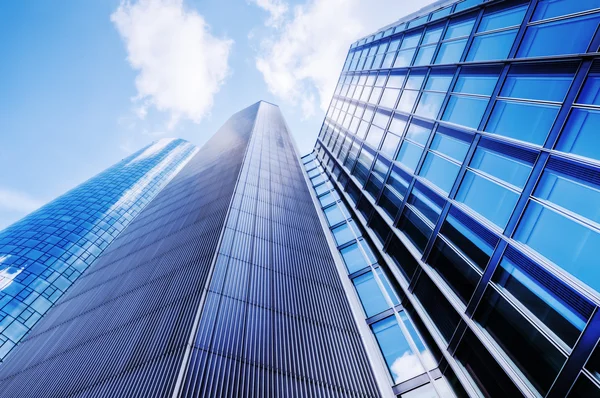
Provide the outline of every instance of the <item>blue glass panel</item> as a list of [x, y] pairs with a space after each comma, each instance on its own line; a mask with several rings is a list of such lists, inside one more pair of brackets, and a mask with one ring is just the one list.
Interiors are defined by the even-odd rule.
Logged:
[[590, 74], [587, 78], [585, 83], [579, 96], [577, 101], [578, 103], [600, 105], [600, 74]]
[[575, 1], [571, 0], [539, 0], [532, 18], [533, 21], [551, 18], [583, 11], [589, 10], [600, 7], [600, 1], [596, 0], [579, 0]]
[[394, 188], [394, 189], [400, 196], [402, 199], [406, 194], [409, 186], [409, 182], [403, 177], [393, 168], [391, 172], [390, 176], [387, 182], [387, 184]]
[[556, 149], [565, 152], [573, 153], [579, 155], [595, 159], [600, 159], [600, 136], [598, 133], [598, 126], [600, 126], [600, 111], [574, 108], [571, 113], [559, 139]]
[[459, 40], [447, 42], [441, 44], [440, 49], [437, 55], [434, 64], [453, 64], [461, 61], [461, 59], [467, 40], [463, 39]]
[[452, 186], [460, 168], [459, 166], [444, 159], [428, 151], [422, 167], [419, 173], [421, 175], [430, 181], [445, 192], [448, 193], [452, 187]]
[[396, 160], [403, 164], [407, 168], [414, 172], [422, 154], [423, 148], [420, 147], [407, 141], [404, 141], [398, 154]]
[[452, 7], [451, 6], [440, 10], [433, 13], [432, 12], [431, 21], [433, 21], [443, 17], [449, 15]]
[[396, 68], [401, 67], [405, 67], [410, 65], [412, 61], [416, 48], [412, 48], [410, 49], [402, 50], [398, 51], [393, 67]]
[[394, 316], [392, 316], [373, 324], [372, 328], [383, 355], [386, 363], [395, 383], [399, 383], [410, 379], [425, 372], [417, 356], [413, 353]]
[[425, 34], [421, 43], [421, 45], [436, 43], [439, 41], [443, 28], [444, 27], [431, 27], [429, 28], [428, 28]]
[[329, 205], [335, 202], [336, 198], [337, 195], [334, 193], [328, 193], [324, 195], [319, 197], [319, 200], [322, 207], [328, 206]]
[[518, 52], [517, 57], [530, 57], [566, 54], [585, 53], [596, 30], [600, 21], [600, 14], [594, 14], [588, 16], [557, 21], [528, 27], [522, 43]]
[[600, 243], [600, 233], [572, 220], [563, 215], [536, 202], [530, 201], [523, 217], [516, 231], [514, 239], [527, 245], [541, 254], [562, 268], [600, 292], [600, 271], [597, 260]]
[[486, 69], [478, 69], [471, 68], [467, 69], [464, 69], [460, 74], [456, 82], [453, 92], [467, 93], [470, 94], [491, 95], [496, 85], [498, 79], [499, 73], [498, 71]]
[[[453, 73], [449, 72], [441, 72], [433, 70], [429, 76], [425, 85], [425, 90], [436, 91], [447, 91], [452, 80]], [[444, 71], [446, 70], [444, 67]]]
[[498, 100], [495, 105], [486, 127], [486, 131], [512, 138], [533, 143], [539, 145], [543, 145], [557, 115], [559, 108], [558, 106], [544, 105], [537, 104]]
[[497, 152], [492, 151], [483, 147], [479, 147], [475, 152], [469, 166], [472, 168], [477, 169], [504, 181], [518, 188], [523, 188], [528, 178], [532, 168], [531, 165]]
[[393, 158], [398, 147], [399, 141], [400, 143], [400, 138], [392, 133], [388, 132], [385, 137], [380, 152], [386, 155], [390, 158]]
[[455, 9], [455, 13], [469, 8], [479, 4], [483, 2], [485, 0], [465, 0], [461, 2], [458, 2]]
[[435, 45], [432, 45], [428, 46], [420, 47], [414, 62], [413, 65], [417, 66], [420, 65], [428, 65], [432, 63], [432, 58], [435, 51], [436, 46]]
[[406, 77], [406, 73], [391, 73], [386, 84], [386, 87], [401, 88], [403, 84]]
[[445, 97], [445, 94], [438, 93], [424, 92], [421, 97], [415, 112], [417, 114], [427, 118], [436, 119], [438, 115]]
[[415, 102], [418, 95], [418, 91], [412, 90], [407, 90], [405, 89], [402, 93], [400, 100], [397, 106], [397, 109], [404, 112], [409, 113], [412, 111]]
[[384, 130], [374, 125], [372, 125], [369, 130], [368, 134], [366, 138], [366, 142], [373, 147], [373, 148], [378, 149], [380, 143], [384, 133]]
[[444, 134], [437, 133], [434, 137], [430, 147], [430, 149], [443, 153], [461, 163], [469, 149], [469, 143], [462, 141]]
[[475, 20], [474, 18], [470, 18], [465, 20], [451, 21], [444, 36], [444, 39], [448, 39], [462, 37], [467, 36], [471, 33]]
[[375, 269], [375, 270], [388, 296], [394, 305], [396, 305], [400, 304], [399, 300], [396, 293], [392, 287], [391, 287], [388, 279], [381, 268], [382, 267], [379, 267]]
[[500, 94], [502, 96], [515, 98], [532, 99], [561, 102], [563, 101], [571, 84], [574, 75], [571, 73], [553, 73], [550, 69], [545, 73], [531, 73], [527, 72], [511, 71], [507, 77]]
[[431, 127], [423, 125], [416, 123], [413, 118], [413, 121], [410, 125], [406, 133], [406, 138], [421, 144], [425, 145], [431, 132]]
[[385, 88], [385, 89], [380, 100], [380, 105], [389, 108], [394, 108], [395, 105], [400, 91], [399, 89], [387, 88]]
[[421, 36], [421, 31], [415, 33], [409, 34], [405, 36], [400, 47], [400, 49], [412, 48], [417, 46]]
[[423, 72], [414, 72], [410, 74], [405, 86], [405, 89], [411, 89], [418, 90], [420, 89], [425, 78], [425, 73]]
[[353, 283], [355, 287], [366, 314], [368, 318], [389, 308], [384, 296], [379, 287], [372, 273], [368, 272], [353, 279]]
[[442, 120], [448, 121], [457, 124], [472, 128], [477, 129], [487, 106], [488, 100], [479, 98], [459, 96], [452, 95], [449, 100], [448, 104], [442, 117]]
[[469, 170], [468, 170], [462, 182], [456, 197], [457, 201], [464, 203], [472, 209], [503, 229], [510, 218], [510, 216], [520, 195], [500, 185]]
[[516, 7], [489, 13], [483, 16], [478, 28], [478, 32], [483, 32], [507, 27], [520, 25], [527, 10], [527, 4], [522, 6]]
[[389, 127], [389, 131], [391, 131], [397, 135], [399, 136], [403, 135], [407, 123], [407, 119], [403, 116], [399, 115], [395, 115]]
[[355, 239], [354, 235], [348, 224], [346, 224], [346, 223], [342, 225], [331, 230], [334, 235], [335, 240], [338, 246], [346, 243], [354, 239]]
[[467, 55], [466, 61], [502, 60], [507, 58], [517, 32], [517, 28], [513, 30], [505, 31], [475, 37]]
[[431, 351], [424, 343], [421, 337], [416, 330], [414, 324], [407, 315], [405, 311], [401, 311], [399, 314], [402, 322], [408, 331], [414, 343], [421, 355], [422, 362], [428, 370], [432, 369], [436, 367], [438, 362], [435, 358]]
[[345, 220], [346, 218], [341, 211], [337, 205], [335, 205], [324, 209], [324, 212], [328, 222], [330, 226], [332, 226], [341, 222]]
[[349, 273], [353, 273], [362, 269], [369, 265], [366, 260], [360, 248], [357, 243], [353, 243], [353, 244], [341, 250], [340, 249], [341, 254]]
[[538, 198], [547, 200], [588, 219], [595, 222], [600, 223], [600, 192], [599, 187], [593, 185], [585, 181], [574, 178], [555, 171], [546, 169], [542, 175], [534, 192], [534, 196]]

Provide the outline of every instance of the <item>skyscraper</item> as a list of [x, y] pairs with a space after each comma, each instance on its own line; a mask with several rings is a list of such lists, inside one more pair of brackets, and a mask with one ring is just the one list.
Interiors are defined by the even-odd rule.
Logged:
[[[363, 304], [365, 317], [385, 359], [394, 391], [407, 397], [444, 395], [422, 375], [418, 387], [416, 373], [443, 374], [458, 395], [499, 397], [600, 397], [600, 313], [600, 273], [596, 254], [600, 241], [600, 140], [597, 133], [600, 120], [600, 1], [594, 0], [481, 1], [438, 2], [352, 44], [313, 153], [303, 159], [351, 282]], [[396, 365], [408, 356], [419, 357], [411, 374]], [[404, 320], [410, 314], [425, 344], [420, 344]]]
[[296, 152], [278, 107], [262, 101], [232, 116], [224, 126], [193, 156], [85, 270], [0, 366], [0, 397], [154, 397], [279, 396], [376, 397], [387, 394], [370, 364], [376, 360], [369, 357], [348, 302], [338, 263], [334, 261]]

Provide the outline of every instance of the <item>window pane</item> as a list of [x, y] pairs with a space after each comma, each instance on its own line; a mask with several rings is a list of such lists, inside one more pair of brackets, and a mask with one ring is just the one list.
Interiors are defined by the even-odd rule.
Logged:
[[505, 155], [480, 146], [477, 148], [469, 167], [477, 169], [502, 180], [516, 187], [520, 188], [524, 187], [532, 167], [531, 165]]
[[539, 145], [543, 145], [550, 130], [553, 124], [559, 109], [557, 106], [533, 104], [501, 100], [498, 100], [495, 105], [486, 128], [486, 131], [493, 133]]
[[589, 10], [600, 7], [600, 2], [597, 0], [580, 0], [576, 1], [568, 0], [539, 0], [533, 16], [531, 20], [540, 20], [574, 13]]
[[425, 86], [425, 90], [438, 91], [447, 91], [451, 82], [454, 73], [449, 72], [443, 73], [432, 71], [428, 78]]
[[335, 195], [331, 193], [329, 193], [318, 198], [321, 204], [321, 206], [325, 207], [326, 206], [333, 203], [336, 199]]
[[425, 78], [425, 76], [424, 72], [414, 72], [410, 74], [405, 86], [405, 89], [411, 89], [418, 90], [420, 89]]
[[421, 191], [415, 187], [412, 191], [409, 197], [408, 202], [412, 205], [426, 218], [432, 223], [435, 224], [440, 214], [442, 209], [438, 205], [425, 195]]
[[430, 147], [431, 150], [435, 150], [444, 154], [458, 161], [458, 162], [462, 162], [468, 151], [469, 147], [469, 143], [465, 142], [441, 133], [437, 133], [434, 137]]
[[418, 91], [410, 90], [405, 89], [402, 94], [399, 102], [397, 106], [397, 109], [404, 112], [409, 113], [411, 112], [415, 103], [416, 99], [418, 95]]
[[526, 71], [519, 71], [518, 69], [509, 73], [503, 86], [500, 95], [506, 97], [562, 102], [565, 97], [573, 79], [574, 73], [554, 73], [550, 70], [544, 73], [534, 73]]
[[402, 42], [400, 49], [410, 48], [415, 47], [417, 46], [422, 32], [418, 32], [416, 33], [410, 34], [405, 36]]
[[402, 203], [402, 199], [397, 196], [394, 192], [387, 188], [385, 188], [379, 201], [379, 204], [384, 211], [394, 220], [398, 212], [399, 208]]
[[384, 133], [384, 130], [374, 125], [372, 125], [369, 130], [368, 134], [365, 141], [375, 149], [378, 149], [380, 143]]
[[600, 159], [600, 136], [598, 133], [598, 127], [600, 124], [600, 111], [575, 108], [573, 108], [557, 144], [556, 149], [565, 152], [573, 153], [579, 155], [595, 159]]
[[334, 235], [337, 245], [342, 245], [354, 239], [355, 238], [353, 233], [348, 224], [347, 223], [331, 230]]
[[455, 63], [460, 62], [467, 39], [448, 42], [442, 43], [439, 51], [436, 57], [435, 64], [451, 64]]
[[353, 282], [367, 317], [370, 317], [379, 313], [389, 308], [389, 307], [378, 285], [371, 272], [369, 272], [353, 279]]
[[553, 22], [540, 25], [536, 25], [528, 27], [522, 43], [517, 54], [518, 57], [527, 57], [544, 56], [566, 54], [585, 53], [596, 30], [600, 21], [600, 14], [594, 14], [588, 16]]
[[445, 34], [444, 39], [456, 38], [466, 36], [470, 34], [474, 24], [475, 20], [474, 18], [470, 19], [457, 21], [451, 21]]
[[397, 149], [400, 139], [399, 137], [389, 132], [386, 135], [381, 149], [380, 152], [386, 155], [390, 158], [393, 158]]
[[478, 98], [457, 96], [453, 95], [450, 98], [442, 118], [442, 120], [472, 128], [477, 129], [487, 106], [489, 100]]
[[520, 25], [527, 9], [527, 5], [504, 10], [502, 10], [487, 14], [483, 17], [478, 28], [478, 32], [483, 32], [508, 27], [518, 25]]
[[538, 391], [545, 395], [556, 377], [566, 359], [544, 336], [512, 306], [492, 288], [488, 287], [479, 305], [474, 317], [492, 336], [526, 376]]
[[422, 154], [423, 148], [409, 142], [404, 141], [396, 159], [406, 167], [413, 172], [414, 172]]
[[406, 73], [391, 73], [386, 84], [386, 87], [401, 88], [403, 84], [406, 77]]
[[398, 51], [396, 58], [394, 62], [394, 68], [409, 66], [411, 64], [413, 56], [416, 50], [416, 48], [411, 48], [413, 49], [402, 50]]
[[434, 268], [458, 296], [464, 304], [467, 304], [475, 289], [481, 277], [481, 275], [466, 261], [445, 242], [441, 239], [437, 238], [427, 262]]
[[386, 363], [395, 383], [397, 383], [408, 380], [425, 372], [418, 358], [412, 351], [396, 320], [395, 315], [373, 324], [372, 328]]
[[353, 244], [341, 250], [340, 251], [343, 259], [350, 274], [360, 270], [368, 266], [369, 265], [366, 260], [362, 252], [357, 243], [353, 243]]
[[444, 159], [430, 152], [428, 152], [419, 174], [423, 176], [445, 192], [448, 193], [452, 187], [460, 168], [459, 166]]
[[437, 43], [440, 39], [443, 28], [444, 27], [430, 27], [432, 28], [428, 28], [424, 36], [421, 44], [423, 45], [428, 44]]
[[442, 294], [425, 273], [421, 273], [414, 289], [414, 293], [417, 298], [429, 316], [432, 320], [442, 336], [446, 341], [450, 340], [460, 320], [460, 316], [448, 301]]
[[505, 31], [475, 37], [468, 53], [466, 61], [501, 60], [507, 58], [517, 32], [517, 29]]
[[437, 93], [424, 92], [421, 97], [418, 105], [415, 111], [415, 114], [432, 119], [436, 119], [438, 115], [445, 97], [445, 94]]
[[499, 72], [495, 70], [491, 70], [487, 69], [463, 69], [458, 78], [453, 91], [456, 92], [472, 94], [477, 94], [490, 96], [495, 88], [498, 78]]
[[403, 231], [410, 240], [421, 253], [423, 252], [428, 241], [433, 231], [421, 218], [408, 208], [405, 208], [399, 222], [399, 229]]
[[567, 398], [590, 397], [600, 396], [600, 388], [590, 380], [585, 374], [581, 373], [578, 377], [574, 385], [568, 394]]
[[590, 74], [587, 78], [584, 86], [580, 94], [577, 101], [578, 103], [600, 105], [600, 74]]
[[505, 257], [498, 267], [493, 277], [493, 281], [504, 288], [508, 293], [524, 306], [569, 346], [573, 347], [587, 322], [581, 315], [565, 304], [563, 300], [544, 286], [540, 284], [525, 271]]
[[501, 186], [490, 180], [467, 170], [456, 197], [457, 201], [464, 203], [472, 209], [503, 229], [504, 228], [510, 216], [519, 197], [517, 193]]
[[410, 125], [408, 129], [405, 137], [420, 144], [425, 145], [429, 136], [431, 132], [431, 127], [423, 125], [418, 123], [413, 119], [413, 121]]
[[413, 65], [428, 65], [432, 63], [432, 58], [435, 51], [436, 46], [435, 45], [432, 45], [428, 46], [420, 47], [414, 62]]
[[335, 205], [324, 209], [324, 212], [330, 226], [334, 225], [340, 222], [345, 220], [346, 218], [341, 211], [337, 205]]
[[597, 265], [597, 249], [600, 245], [600, 235], [597, 231], [593, 230], [531, 200], [516, 231], [514, 239], [527, 245], [582, 281], [600, 292], [600, 269]]
[[405, 178], [400, 175], [395, 166], [391, 172], [390, 176], [387, 182], [387, 184], [394, 188], [394, 189], [403, 199], [406, 194], [408, 189], [409, 183]]
[[385, 291], [390, 299], [394, 305], [396, 305], [400, 304], [400, 303], [397, 296], [395, 292], [392, 288], [387, 277], [381, 268], [382, 267], [377, 267], [375, 271], [381, 282], [384, 287]]
[[389, 108], [394, 108], [397, 99], [400, 91], [399, 89], [385, 88], [383, 94], [380, 100], [380, 105]]
[[494, 248], [492, 245], [473, 232], [449, 213], [441, 229], [441, 233], [467, 258], [482, 271], [485, 269], [493, 252]]
[[389, 130], [399, 136], [402, 136], [404, 132], [407, 123], [407, 119], [403, 116], [399, 115], [395, 115], [390, 125]]

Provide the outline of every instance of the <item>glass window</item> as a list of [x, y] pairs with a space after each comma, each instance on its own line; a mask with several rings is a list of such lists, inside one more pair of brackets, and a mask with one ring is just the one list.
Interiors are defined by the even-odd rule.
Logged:
[[578, 377], [574, 385], [569, 392], [566, 398], [591, 397], [600, 396], [600, 388], [595, 384], [582, 372]]
[[411, 64], [416, 48], [412, 48], [410, 49], [402, 50], [398, 51], [393, 67], [396, 68], [409, 66]]
[[478, 28], [478, 32], [482, 32], [494, 30], [513, 26], [520, 25], [527, 10], [527, 4], [522, 6], [501, 10], [489, 13], [483, 16]]
[[597, 249], [600, 244], [600, 235], [597, 231], [535, 201], [530, 201], [516, 231], [514, 239], [527, 245], [582, 281], [600, 292], [600, 270], [597, 265]]
[[335, 205], [324, 209], [324, 212], [330, 226], [332, 226], [339, 223], [340, 222], [344, 221], [346, 218], [341, 211], [337, 205]]
[[423, 45], [437, 43], [440, 39], [443, 28], [438, 26], [436, 27], [432, 27], [428, 28], [423, 38], [421, 45]]
[[463, 161], [468, 151], [469, 147], [469, 143], [455, 138], [448, 135], [437, 132], [435, 135], [430, 146], [430, 150], [434, 150], [440, 152], [453, 159], [459, 162]]
[[460, 168], [460, 166], [443, 158], [432, 152], [428, 152], [425, 159], [422, 167], [419, 173], [421, 175], [434, 184], [446, 193], [450, 192]]
[[355, 278], [352, 280], [364, 309], [368, 318], [379, 313], [389, 308], [385, 298], [373, 276], [372, 272], [368, 272]]
[[420, 47], [420, 48], [418, 52], [413, 65], [417, 66], [420, 65], [428, 65], [432, 63], [432, 58], [435, 51], [436, 46], [434, 45], [428, 45], [430, 46], [426, 46]]
[[418, 91], [412, 90], [407, 90], [405, 89], [402, 94], [399, 102], [396, 108], [402, 112], [411, 113], [415, 103], [418, 95]]
[[386, 87], [401, 88], [403, 84], [406, 77], [406, 73], [400, 73], [394, 72], [390, 74], [390, 75], [387, 82]]
[[425, 372], [425, 371], [418, 358], [413, 352], [409, 344], [401, 330], [394, 315], [373, 324], [372, 328], [389, 370], [396, 384], [410, 379]]
[[408, 189], [409, 183], [407, 180], [410, 177], [406, 176], [402, 176], [406, 173], [400, 171], [397, 167], [393, 167], [387, 182], [387, 184], [393, 188], [398, 194], [402, 199], [406, 194]]
[[548, 391], [566, 359], [564, 355], [553, 345], [549, 342], [543, 334], [539, 331], [499, 294], [492, 287], [488, 287], [474, 315], [475, 320], [485, 328], [520, 369], [539, 392], [544, 396]]
[[560, 16], [589, 10], [600, 7], [600, 2], [597, 0], [580, 0], [576, 1], [566, 0], [539, 0], [533, 15], [532, 20], [541, 20]]
[[388, 130], [394, 133], [398, 136], [402, 136], [404, 132], [405, 128], [407, 124], [407, 118], [398, 114], [396, 114], [393, 118]]
[[417, 107], [415, 111], [415, 114], [432, 119], [436, 119], [442, 106], [445, 96], [445, 94], [429, 92], [424, 92], [421, 96]]
[[598, 133], [598, 127], [600, 124], [600, 111], [576, 108], [573, 108], [556, 146], [557, 150], [600, 160], [600, 136]]
[[[432, 91], [443, 91], [443, 92], [447, 91], [451, 82], [453, 76], [453, 72], [444, 72], [442, 71], [438, 72], [434, 70], [429, 76], [425, 85], [425, 90]], [[444, 71], [446, 70], [444, 67]]]
[[404, 141], [396, 158], [397, 162], [398, 161], [411, 171], [414, 172], [417, 166], [424, 148], [407, 141]]
[[350, 274], [360, 270], [368, 266], [369, 264], [366, 260], [361, 249], [357, 243], [353, 243], [353, 244], [347, 247], [340, 250], [343, 259]]
[[600, 21], [600, 14], [593, 14], [591, 15], [552, 22], [528, 27], [518, 52], [517, 57], [530, 57], [566, 54], [585, 53], [596, 30]]
[[412, 191], [409, 197], [408, 202], [410, 204], [417, 210], [427, 219], [433, 224], [435, 224], [442, 210], [440, 206], [427, 196], [419, 189], [415, 186]]
[[[538, 282], [536, 278], [532, 277], [527, 270], [520, 267], [505, 256], [493, 275], [493, 281], [503, 289], [518, 302], [524, 306], [563, 341], [572, 348], [588, 321], [576, 311], [571, 308], [564, 300], [551, 290]], [[551, 277], [547, 277], [550, 279], [549, 284], [561, 286], [565, 289], [570, 289]]]
[[414, 293], [417, 298], [439, 331], [441, 335], [446, 341], [450, 340], [454, 332], [460, 321], [460, 316], [453, 307], [433, 283], [429, 277], [425, 273], [421, 273], [414, 289]]
[[319, 197], [319, 201], [320, 201], [322, 207], [324, 207], [334, 203], [337, 198], [337, 195], [333, 193], [329, 193], [325, 195]]
[[449, 100], [441, 119], [455, 124], [477, 129], [487, 106], [489, 100], [480, 98], [452, 95]]
[[406, 133], [406, 138], [410, 139], [410, 140], [420, 144], [424, 146], [428, 139], [431, 132], [431, 126], [424, 123], [420, 123], [414, 119], [413, 119]]
[[333, 229], [332, 230], [335, 239], [338, 246], [342, 245], [356, 238], [355, 237], [354, 234], [349, 225], [346, 223], [340, 226]]
[[590, 73], [588, 76], [580, 94], [578, 98], [577, 103], [594, 105], [600, 105], [600, 73]]
[[511, 30], [477, 36], [475, 37], [467, 55], [466, 61], [502, 60], [507, 58], [517, 33], [518, 29]]
[[382, 96], [380, 100], [380, 105], [389, 108], [394, 108], [396, 101], [398, 98], [400, 91], [399, 89], [387, 88], [385, 88]]
[[474, 18], [470, 18], [465, 20], [452, 20], [449, 25], [447, 30], [444, 36], [444, 40], [445, 39], [457, 38], [467, 36], [471, 33], [475, 20]]
[[431, 227], [413, 211], [409, 208], [406, 207], [403, 212], [399, 222], [398, 228], [405, 233], [408, 238], [421, 253], [423, 252], [430, 237], [433, 231]]
[[500, 95], [506, 97], [562, 102], [568, 91], [574, 76], [574, 72], [553, 72], [551, 68], [548, 68], [541, 73], [528, 68], [523, 68], [513, 67], [509, 73], [503, 86]]
[[434, 63], [437, 64], [453, 64], [461, 61], [462, 55], [467, 42], [466, 38], [461, 40], [456, 40], [442, 43], [439, 50]]
[[405, 36], [400, 47], [400, 49], [410, 48], [415, 47], [418, 45], [421, 35], [421, 31], [415, 33], [409, 34]]
[[495, 88], [498, 79], [499, 73], [498, 69], [482, 68], [465, 68], [460, 74], [458, 78], [453, 91], [458, 93], [475, 94], [490, 96]]
[[380, 143], [384, 133], [384, 130], [374, 125], [371, 125], [368, 134], [365, 141], [375, 149], [378, 149]]
[[402, 198], [398, 197], [394, 192], [387, 188], [385, 188], [379, 200], [379, 206], [394, 220], [396, 216], [402, 203]]
[[395, 291], [392, 288], [387, 277], [380, 266], [374, 270], [375, 271], [389, 298], [394, 305], [396, 305], [400, 304], [400, 303], [397, 296]]
[[[466, 227], [463, 223], [450, 213], [442, 225], [441, 232], [463, 256], [469, 260], [483, 272], [487, 265], [495, 247], [476, 233], [470, 228]], [[486, 229], [482, 231], [488, 232]]]
[[486, 131], [515, 139], [533, 143], [539, 145], [543, 145], [558, 113], [560, 107], [555, 106], [502, 100], [498, 100], [495, 105], [486, 127]]
[[395, 154], [397, 148], [400, 141], [399, 137], [389, 132], [386, 135], [380, 152], [391, 158], [393, 158]]

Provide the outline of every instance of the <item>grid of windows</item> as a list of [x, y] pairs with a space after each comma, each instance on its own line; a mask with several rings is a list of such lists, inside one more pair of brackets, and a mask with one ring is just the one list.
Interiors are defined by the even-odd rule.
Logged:
[[0, 361], [4, 358], [54, 304], [73, 283], [100, 255], [104, 250], [198, 150], [195, 146], [183, 140], [163, 139], [131, 155], [109, 169], [43, 207], [0, 233]]
[[[441, 2], [429, 8], [427, 14], [416, 14], [352, 45], [314, 151], [319, 163], [372, 239], [402, 291], [433, 334], [462, 383], [488, 396], [522, 395], [558, 397], [585, 391], [600, 395], [600, 380], [584, 364], [600, 334], [600, 278], [593, 254], [600, 243], [600, 220], [596, 212], [600, 187], [600, 144], [595, 130], [600, 121], [600, 32], [600, 0], [478, 1], [459, 2]], [[362, 132], [377, 126], [376, 140], [369, 140], [342, 123], [347, 109], [369, 108], [369, 117], [385, 112], [387, 127], [362, 118]], [[365, 76], [384, 83], [379, 103], [373, 97], [366, 101], [343, 95], [342, 88], [351, 85], [356, 76]], [[383, 42], [389, 43], [382, 66], [366, 66], [353, 61]], [[335, 146], [350, 150], [331, 151]]]

